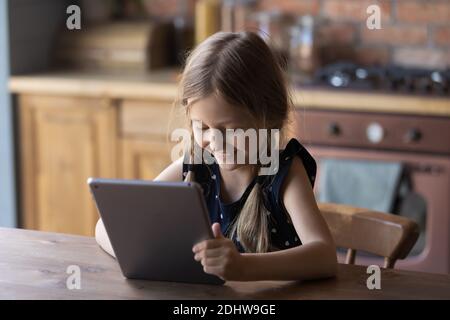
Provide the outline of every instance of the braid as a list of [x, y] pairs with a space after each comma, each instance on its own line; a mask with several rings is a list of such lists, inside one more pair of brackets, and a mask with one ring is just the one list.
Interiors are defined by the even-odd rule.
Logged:
[[[268, 251], [270, 246], [270, 239], [268, 231], [268, 218], [270, 213], [267, 209], [264, 204], [261, 182], [259, 180], [259, 175], [239, 214], [231, 227], [231, 239], [236, 235], [243, 248], [248, 252], [255, 252], [260, 253]], [[259, 167], [258, 174], [259, 174], [260, 169]]]

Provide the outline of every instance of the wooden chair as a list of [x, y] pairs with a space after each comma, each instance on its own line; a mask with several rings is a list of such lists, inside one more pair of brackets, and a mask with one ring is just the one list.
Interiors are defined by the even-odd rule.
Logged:
[[345, 264], [355, 264], [355, 259], [356, 251], [360, 250], [380, 256], [384, 257], [384, 268], [393, 268], [397, 259], [404, 259], [408, 254], [416, 242], [419, 235], [419, 227], [417, 223], [407, 218], [401, 216], [345, 205], [330, 203], [319, 203], [318, 206], [326, 221], [334, 238], [337, 247], [348, 249]]

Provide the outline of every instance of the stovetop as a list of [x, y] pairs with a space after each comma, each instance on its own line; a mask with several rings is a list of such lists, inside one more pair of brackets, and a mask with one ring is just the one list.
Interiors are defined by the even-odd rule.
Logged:
[[315, 86], [323, 86], [337, 88], [344, 88], [358, 90], [366, 90], [393, 93], [399, 93], [435, 96], [450, 96], [450, 68], [443, 70], [436, 70], [412, 68], [407, 68], [393, 65], [385, 66], [375, 66], [367, 67], [348, 62], [340, 62], [324, 66], [315, 73], [311, 84]]

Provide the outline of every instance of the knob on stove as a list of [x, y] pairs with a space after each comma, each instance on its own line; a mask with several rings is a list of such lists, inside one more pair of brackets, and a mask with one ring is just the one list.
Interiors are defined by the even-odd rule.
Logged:
[[407, 131], [405, 135], [405, 140], [407, 143], [418, 142], [422, 138], [422, 134], [420, 130], [416, 128], [412, 128]]
[[384, 136], [384, 130], [382, 126], [378, 123], [376, 122], [372, 122], [374, 123], [370, 123], [366, 129], [366, 134], [367, 138], [370, 142], [375, 144], [379, 143], [383, 140]]
[[339, 126], [336, 122], [331, 122], [328, 126], [328, 131], [329, 135], [334, 136], [339, 136], [341, 132], [341, 130]]

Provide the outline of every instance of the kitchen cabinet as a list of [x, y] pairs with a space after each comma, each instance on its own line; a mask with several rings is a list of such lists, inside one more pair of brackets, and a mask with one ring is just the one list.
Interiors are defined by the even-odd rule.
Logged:
[[120, 104], [120, 138], [121, 150], [120, 154], [121, 164], [121, 177], [129, 179], [145, 179], [149, 180], [153, 179], [165, 168], [172, 162], [171, 157], [171, 149], [175, 146], [175, 142], [171, 142], [170, 138], [172, 130], [183, 126], [182, 118], [177, 116], [173, 109], [172, 101], [156, 100], [143, 100], [125, 99]]
[[170, 162], [171, 144], [168, 140], [168, 126], [171, 107], [171, 102], [165, 101], [125, 100], [104, 98], [51, 95], [21, 94], [18, 98], [18, 116], [20, 132], [19, 136], [21, 177], [20, 193], [21, 197], [21, 227], [38, 230], [87, 235], [93, 235], [98, 215], [86, 183], [88, 177], [148, 179], [154, 179]]
[[121, 139], [122, 151], [121, 155], [122, 159], [121, 172], [121, 177], [128, 179], [137, 179], [152, 180], [171, 162], [170, 155], [170, 149], [167, 143], [161, 142], [148, 141], [144, 139], [133, 139]]
[[117, 173], [117, 149], [116, 132], [117, 112], [108, 100], [76, 97], [29, 95], [21, 95], [18, 100], [19, 108], [20, 139], [21, 195], [21, 226], [26, 228], [50, 231], [83, 234], [87, 235], [92, 234], [97, 215], [86, 184], [87, 178], [91, 176], [114, 177]]

